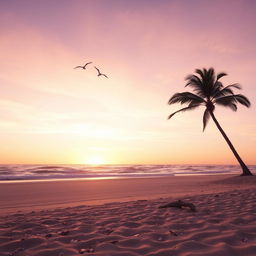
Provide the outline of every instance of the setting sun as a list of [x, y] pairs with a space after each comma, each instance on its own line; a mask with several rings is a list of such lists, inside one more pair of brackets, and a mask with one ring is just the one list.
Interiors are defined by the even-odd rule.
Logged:
[[104, 159], [100, 156], [91, 156], [87, 158], [85, 162], [85, 164], [92, 165], [100, 165], [104, 164]]

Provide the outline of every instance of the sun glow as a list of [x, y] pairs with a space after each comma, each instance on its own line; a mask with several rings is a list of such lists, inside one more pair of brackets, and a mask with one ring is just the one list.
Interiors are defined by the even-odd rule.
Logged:
[[100, 165], [104, 164], [104, 159], [100, 156], [98, 156], [94, 155], [96, 156], [91, 156], [86, 159], [85, 163], [89, 165]]

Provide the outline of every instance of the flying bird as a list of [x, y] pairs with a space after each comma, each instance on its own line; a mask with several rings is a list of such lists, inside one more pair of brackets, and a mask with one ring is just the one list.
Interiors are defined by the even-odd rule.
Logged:
[[105, 74], [101, 73], [99, 69], [98, 68], [94, 66], [94, 67], [98, 72], [98, 76], [105, 76], [107, 78], [109, 77]]
[[85, 70], [87, 65], [91, 64], [93, 62], [89, 62], [87, 63], [83, 66], [78, 66], [74, 67], [74, 69], [81, 68]]

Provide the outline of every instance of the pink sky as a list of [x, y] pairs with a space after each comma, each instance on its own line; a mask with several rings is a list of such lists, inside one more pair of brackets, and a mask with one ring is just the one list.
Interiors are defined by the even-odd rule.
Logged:
[[[256, 146], [256, 117], [255, 113], [256, 95], [254, 74], [256, 65], [256, 40], [255, 23], [256, 1], [199, 1], [195, 0], [159, 1], [155, 0], [125, 1], [120, 0], [66, 1], [0, 1], [0, 48], [2, 59], [0, 66], [0, 141], [0, 163], [89, 163], [95, 161], [112, 164], [121, 163], [187, 164], [191, 163], [236, 164], [235, 159], [218, 130], [211, 121], [203, 134], [202, 131], [202, 116], [204, 109], [180, 114], [167, 122], [167, 116], [180, 107], [179, 105], [167, 106], [168, 100], [175, 92], [186, 91], [184, 77], [193, 72], [195, 68], [214, 67], [217, 72], [224, 71], [229, 75], [222, 80], [224, 84], [239, 82], [243, 87], [242, 93], [250, 99], [252, 106], [249, 110], [240, 105], [237, 113], [220, 107], [216, 111], [216, 116], [245, 162], [249, 164], [256, 164], [255, 150]], [[73, 69], [74, 66], [82, 64], [88, 61], [94, 62], [86, 71]], [[97, 77], [93, 65], [97, 66], [110, 78]]]

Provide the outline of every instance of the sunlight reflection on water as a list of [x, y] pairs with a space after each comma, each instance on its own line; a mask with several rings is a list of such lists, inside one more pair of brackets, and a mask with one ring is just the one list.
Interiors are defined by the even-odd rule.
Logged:
[[[27, 182], [37, 182], [75, 180], [102, 180], [122, 178], [142, 178], [174, 176], [195, 175], [239, 174], [241, 171], [240, 167], [236, 165], [103, 165], [99, 166], [81, 165], [0, 165], [0, 183]], [[256, 172], [256, 165], [248, 166], [252, 172]]]

